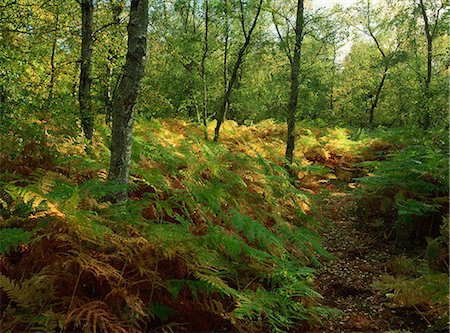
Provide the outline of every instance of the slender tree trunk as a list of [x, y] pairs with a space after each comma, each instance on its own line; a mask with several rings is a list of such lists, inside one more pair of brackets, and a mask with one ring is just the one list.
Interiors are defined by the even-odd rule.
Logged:
[[337, 41], [333, 40], [333, 55], [331, 71], [331, 77], [330, 90], [329, 105], [331, 113], [333, 113], [334, 109], [334, 91], [336, 72], [336, 65], [337, 49], [336, 42]]
[[[78, 98], [77, 89], [79, 87], [79, 83], [77, 80], [73, 80], [71, 87], [71, 103], [72, 101], [73, 105], [77, 105]], [[80, 72], [79, 71], [79, 62], [75, 60], [74, 65], [73, 72], [76, 73]]]
[[113, 73], [112, 67], [113, 67], [112, 61], [111, 57], [109, 57], [105, 72], [105, 81], [104, 94], [103, 92], [104, 98], [104, 107], [106, 124], [110, 122], [112, 117], [111, 111], [111, 107], [112, 97], [111, 88]]
[[94, 119], [92, 111], [91, 88], [91, 84], [92, 80], [91, 76], [92, 66], [93, 32], [92, 28], [93, 20], [93, 0], [81, 0], [82, 20], [82, 34], [81, 57], [80, 82], [79, 87], [79, 103], [82, 126], [86, 139], [92, 140], [93, 135]]
[[195, 62], [191, 61], [185, 67], [187, 71], [188, 81], [187, 91], [189, 98], [189, 103], [187, 108], [188, 114], [189, 119], [193, 119], [195, 115], [196, 103], [194, 95], [195, 91], [194, 80], [194, 63]]
[[[425, 78], [424, 91], [424, 108], [425, 112], [423, 122], [423, 128], [428, 129], [431, 124], [431, 119], [429, 103], [430, 99], [430, 87], [432, 72], [432, 59], [433, 55], [432, 51], [433, 45], [433, 38], [432, 34], [430, 30], [430, 26], [425, 6], [423, 0], [420, 0], [420, 4], [419, 4], [422, 15], [424, 22], [424, 27], [427, 43], [427, 70]], [[436, 22], [438, 19], [436, 17]]]
[[[225, 97], [225, 95], [228, 89], [229, 84], [228, 75], [228, 55], [230, 27], [229, 28], [228, 7], [228, 0], [224, 0], [225, 12], [225, 33], [224, 48], [223, 69], [223, 93]], [[229, 107], [228, 102], [224, 105], [224, 114], [223, 118], [225, 119]]]
[[2, 84], [0, 84], [0, 110], [3, 111], [6, 103], [6, 96], [4, 92], [4, 88]]
[[372, 127], [374, 120], [374, 112], [377, 106], [381, 92], [385, 82], [386, 76], [387, 78], [388, 67], [385, 67], [383, 73], [382, 78], [379, 84], [375, 93], [374, 99], [372, 102], [369, 114], [369, 123]]
[[[133, 116], [133, 108], [137, 100], [139, 93], [142, 79], [144, 75], [145, 59], [147, 47], [148, 7], [148, 0], [132, 0], [130, 7], [130, 16], [128, 27], [128, 47], [125, 64], [118, 88], [115, 90], [112, 103], [113, 122], [112, 127], [111, 159], [108, 179], [122, 184], [127, 184], [129, 179], [131, 159]], [[127, 200], [127, 196], [126, 189], [116, 194], [115, 198], [116, 202], [120, 203]]]
[[50, 82], [48, 88], [49, 92], [48, 95], [48, 101], [51, 101], [53, 98], [53, 93], [55, 82], [56, 71], [55, 58], [56, 54], [57, 40], [59, 28], [59, 8], [57, 4], [55, 7], [56, 12], [55, 23], [55, 29], [52, 44], [51, 57], [50, 61], [51, 63]]
[[304, 13], [304, 4], [303, 0], [297, 0], [297, 13], [296, 18], [295, 39], [294, 54], [291, 69], [291, 83], [290, 96], [288, 104], [287, 123], [288, 130], [287, 135], [287, 142], [285, 156], [288, 163], [287, 167], [290, 169], [291, 163], [292, 165], [295, 146], [295, 138], [296, 134], [295, 129], [295, 116], [298, 103], [299, 85], [299, 80], [301, 57], [301, 48], [303, 35]]
[[217, 116], [217, 123], [215, 128], [214, 141], [218, 141], [219, 139], [220, 128], [224, 120], [225, 115], [230, 99], [232, 92], [233, 87], [237, 81], [239, 69], [244, 59], [245, 53], [250, 43], [251, 37], [255, 27], [261, 11], [263, 0], [260, 0], [257, 9], [251, 28], [248, 32], [245, 31], [244, 26], [244, 13], [242, 13], [241, 23], [242, 23], [245, 40], [239, 51], [236, 62], [234, 65], [231, 77], [226, 90], [224, 94], [223, 103], [222, 103]]
[[208, 0], [205, 0], [204, 4], [205, 6], [205, 25], [204, 46], [204, 50], [201, 62], [201, 73], [203, 85], [203, 108], [202, 113], [204, 132], [205, 139], [208, 140], [207, 122], [208, 108], [208, 89], [206, 75], [206, 59], [208, 54], [209, 48], [208, 42], [209, 36], [209, 7]]
[[[368, 18], [367, 24], [367, 28], [370, 36], [373, 40], [381, 56], [381, 58], [384, 64], [382, 78], [375, 92], [374, 99], [371, 104], [371, 108], [369, 110], [369, 122], [370, 126], [373, 126], [374, 118], [374, 113], [376, 108], [378, 104], [379, 98], [386, 79], [388, 70], [390, 65], [390, 59], [392, 59], [393, 53], [386, 55], [379, 41], [375, 35], [370, 25], [370, 21]], [[370, 3], [368, 0], [367, 5], [369, 10]], [[398, 48], [400, 44], [398, 44], [397, 47]]]
[[51, 101], [53, 98], [53, 93], [55, 78], [56, 67], [55, 64], [56, 42], [56, 37], [53, 42], [51, 54], [51, 63], [50, 82], [48, 88], [48, 101]]

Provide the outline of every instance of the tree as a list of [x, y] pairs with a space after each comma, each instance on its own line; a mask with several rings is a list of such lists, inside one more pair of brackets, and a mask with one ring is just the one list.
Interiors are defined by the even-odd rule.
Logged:
[[50, 78], [50, 82], [48, 88], [49, 91], [48, 96], [48, 101], [51, 101], [53, 97], [53, 91], [55, 84], [56, 69], [55, 60], [57, 44], [59, 31], [59, 7], [57, 3], [54, 7], [55, 7], [55, 15], [54, 28], [52, 44], [51, 53], [51, 59], [50, 61], [51, 65]]
[[[385, 84], [389, 69], [397, 62], [396, 56], [400, 50], [400, 46], [408, 37], [408, 33], [399, 28], [397, 23], [402, 21], [402, 7], [398, 4], [393, 10], [392, 8], [387, 12], [382, 10], [381, 6], [374, 9], [370, 0], [367, 0], [364, 5], [357, 7], [356, 19], [360, 23], [355, 25], [356, 28], [365, 34], [373, 41], [380, 56], [382, 68], [381, 77], [376, 87], [375, 91], [370, 93], [371, 101], [369, 110], [369, 119], [368, 123], [372, 126], [374, 122], [375, 109], [377, 108], [382, 90]], [[380, 40], [383, 35], [386, 41], [384, 46]]]
[[[116, 182], [120, 184], [127, 184], [130, 172], [132, 140], [133, 116], [133, 108], [139, 95], [140, 87], [144, 72], [147, 43], [148, 11], [148, 0], [131, 0], [128, 30], [128, 46], [125, 65], [123, 71], [122, 77], [116, 90], [113, 96], [112, 105], [112, 114], [113, 118], [112, 125], [111, 158], [108, 180]], [[120, 191], [114, 198], [116, 202], [120, 203], [126, 201], [127, 197], [126, 191]]]
[[[105, 120], [108, 124], [112, 119], [111, 107], [113, 91], [117, 85], [120, 78], [120, 73], [125, 62], [126, 50], [126, 46], [121, 42], [126, 29], [125, 20], [125, 12], [126, 2], [122, 0], [110, 0], [106, 1], [97, 1], [95, 8], [97, 28], [93, 31], [93, 40], [96, 46], [93, 51], [93, 67], [100, 69], [100, 74], [96, 70], [97, 88], [92, 90], [93, 96], [98, 96], [97, 101], [101, 103], [101, 108], [104, 112], [105, 116]], [[93, 98], [93, 103], [95, 102], [95, 98]]]
[[92, 77], [92, 61], [93, 39], [93, 11], [94, 9], [93, 0], [81, 0], [82, 22], [82, 33], [81, 58], [79, 92], [79, 102], [81, 121], [85, 137], [89, 141], [93, 139], [94, 118], [92, 110], [91, 87]]
[[301, 49], [303, 34], [304, 12], [304, 5], [303, 0], [297, 0], [297, 7], [295, 31], [295, 39], [294, 52], [291, 63], [291, 82], [290, 95], [288, 107], [287, 122], [288, 129], [287, 136], [287, 142], [285, 156], [289, 164], [292, 164], [295, 145], [295, 115], [298, 103], [299, 85], [299, 79], [301, 55]]
[[208, 90], [206, 74], [206, 69], [205, 65], [209, 50], [209, 42], [208, 44], [209, 36], [209, 5], [208, 0], [204, 0], [205, 11], [205, 16], [204, 23], [205, 27], [204, 40], [204, 49], [201, 61], [201, 69], [200, 69], [203, 85], [203, 111], [201, 116], [203, 120], [204, 132], [205, 139], [208, 140], [207, 122], [208, 112]]
[[263, 0], [259, 0], [257, 7], [256, 12], [249, 30], [247, 31], [245, 22], [245, 18], [244, 5], [242, 0], [239, 0], [240, 8], [240, 21], [243, 34], [245, 39], [242, 45], [239, 50], [235, 64], [234, 64], [230, 80], [229, 80], [227, 88], [224, 93], [223, 100], [218, 112], [217, 117], [217, 123], [215, 129], [214, 137], [214, 141], [218, 141], [219, 139], [220, 128], [224, 120], [226, 110], [230, 100], [233, 88], [236, 83], [238, 76], [238, 72], [244, 59], [245, 52], [250, 44], [252, 34], [255, 28], [262, 8]]
[[297, 0], [296, 7], [296, 17], [294, 31], [295, 41], [293, 51], [289, 43], [289, 28], [291, 23], [286, 16], [286, 36], [283, 38], [282, 34], [278, 26], [275, 14], [273, 16], [273, 21], [280, 41], [284, 46], [290, 65], [290, 89], [289, 98], [287, 106], [287, 125], [288, 129], [287, 133], [285, 157], [288, 163], [286, 168], [290, 169], [291, 163], [292, 165], [295, 146], [295, 138], [296, 134], [295, 129], [295, 121], [299, 92], [299, 82], [301, 59], [302, 41], [304, 36], [303, 32], [304, 24], [304, 0]]
[[[427, 55], [426, 60], [427, 66], [426, 74], [424, 78], [424, 91], [425, 103], [424, 107], [425, 111], [423, 122], [423, 128], [428, 129], [431, 124], [431, 119], [429, 103], [430, 97], [430, 86], [432, 75], [433, 46], [433, 42], [437, 34], [438, 29], [438, 25], [441, 18], [441, 12], [444, 8], [444, 1], [441, 0], [439, 5], [437, 3], [431, 4], [428, 9], [423, 0], [419, 0], [417, 5], [420, 10], [424, 23], [424, 32], [426, 37], [427, 49]], [[431, 21], [429, 15], [429, 9], [433, 12], [432, 19]]]

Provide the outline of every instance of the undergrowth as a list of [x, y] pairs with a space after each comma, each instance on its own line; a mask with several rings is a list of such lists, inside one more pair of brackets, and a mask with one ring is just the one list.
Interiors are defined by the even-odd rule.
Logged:
[[443, 132], [435, 133], [433, 132], [422, 138], [422, 143], [413, 142], [387, 155], [381, 160], [364, 162], [359, 164], [371, 171], [371, 175], [358, 179], [362, 185], [359, 194], [361, 200], [360, 213], [365, 219], [373, 217], [382, 218], [385, 222], [385, 227], [393, 229], [396, 239], [397, 248], [410, 250], [415, 246], [425, 241], [425, 237], [437, 237], [439, 233], [439, 228], [444, 215], [448, 214], [448, 184], [449, 180], [448, 157], [448, 139]]
[[257, 149], [248, 146], [246, 151], [237, 152], [225, 145], [204, 142], [195, 128], [169, 131], [171, 125], [154, 121], [136, 127], [133, 150], [132, 182], [127, 188], [131, 198], [126, 205], [114, 206], [105, 201], [108, 194], [117, 191], [122, 186], [106, 182], [105, 168], [107, 159], [98, 152], [107, 152], [101, 144], [90, 157], [77, 157], [69, 154], [54, 160], [54, 164], [46, 170], [37, 169], [25, 180], [14, 176], [15, 172], [2, 174], [1, 204], [2, 252], [0, 287], [2, 294], [2, 329], [6, 331], [95, 331], [122, 332], [155, 330], [169, 332], [184, 330], [236, 330], [248, 332], [283, 331], [338, 313], [334, 310], [316, 305], [320, 295], [314, 291], [314, 267], [319, 265], [318, 256], [328, 257], [317, 234], [318, 225], [310, 214], [311, 206], [310, 194], [292, 186], [283, 167], [261, 156]]
[[[179, 120], [140, 120], [134, 130], [131, 182], [127, 187], [106, 181], [109, 157], [107, 128], [99, 128], [96, 141], [86, 155], [83, 139], [46, 134], [46, 148], [33, 155], [33, 137], [24, 141], [20, 154], [6, 153], [1, 156], [3, 171], [0, 175], [0, 223], [2, 234], [0, 242], [0, 268], [1, 326], [3, 331], [129, 332], [228, 331], [255, 332], [306, 329], [317, 324], [324, 317], [337, 316], [339, 311], [319, 306], [321, 296], [316, 291], [314, 271], [330, 255], [322, 246], [314, 199], [323, 189], [332, 190], [334, 185], [351, 183], [358, 188], [359, 213], [363, 220], [382, 221], [382, 228], [394, 233], [399, 249], [421, 241], [426, 243], [425, 256], [408, 266], [421, 267], [408, 273], [387, 275], [374, 286], [399, 306], [415, 307], [430, 323], [445, 317], [444, 300], [448, 240], [445, 236], [445, 200], [448, 172], [443, 158], [446, 142], [431, 134], [423, 145], [403, 133], [357, 133], [341, 128], [332, 129], [300, 127], [293, 167], [298, 178], [294, 183], [287, 175], [282, 158], [286, 127], [269, 120], [250, 126], [239, 126], [229, 120], [222, 125], [222, 144], [204, 141], [202, 128]], [[130, 200], [122, 206], [112, 205], [107, 201], [109, 194], [128, 189]], [[426, 239], [417, 238], [420, 233], [428, 235]], [[45, 127], [38, 132], [49, 133]]]
[[[448, 329], [448, 272], [449, 268], [448, 239], [448, 190], [449, 176], [448, 153], [448, 133], [436, 130], [431, 130], [419, 137], [399, 131], [391, 131], [384, 136], [399, 143], [397, 149], [374, 161], [363, 162], [358, 165], [368, 169], [369, 175], [359, 179], [361, 186], [356, 194], [359, 215], [362, 221], [381, 231], [395, 241], [395, 246], [398, 253], [414, 253], [417, 259], [399, 259], [395, 264], [392, 272], [383, 276], [381, 280], [375, 283], [374, 287], [389, 298], [395, 306], [414, 309], [430, 327], [429, 332]], [[402, 268], [406, 264], [410, 268], [406, 273]]]

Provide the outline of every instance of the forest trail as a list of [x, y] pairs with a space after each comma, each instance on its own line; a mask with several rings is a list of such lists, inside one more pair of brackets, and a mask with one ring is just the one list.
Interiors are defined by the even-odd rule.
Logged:
[[322, 304], [342, 311], [343, 315], [336, 319], [325, 320], [320, 327], [307, 331], [314, 332], [426, 332], [427, 324], [415, 309], [395, 308], [388, 298], [372, 288], [371, 284], [380, 279], [383, 273], [389, 273], [393, 260], [399, 255], [395, 253], [393, 242], [385, 239], [384, 235], [377, 234], [367, 226], [363, 226], [359, 219], [355, 214], [356, 204], [351, 195], [351, 189], [345, 184], [334, 188], [330, 195], [323, 199], [319, 207], [327, 221], [322, 234], [325, 248], [336, 258], [328, 261], [323, 261], [324, 266], [317, 271], [318, 291], [323, 297]]

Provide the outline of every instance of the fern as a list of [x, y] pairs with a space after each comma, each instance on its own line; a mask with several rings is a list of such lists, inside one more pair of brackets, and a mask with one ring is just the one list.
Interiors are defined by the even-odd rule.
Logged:
[[70, 311], [67, 317], [67, 324], [73, 323], [75, 327], [82, 328], [83, 332], [98, 332], [124, 333], [128, 332], [125, 328], [117, 324], [118, 320], [116, 316], [112, 313], [104, 302], [100, 301], [92, 301]]
[[56, 313], [51, 310], [48, 310], [40, 314], [31, 321], [32, 327], [32, 332], [39, 332], [44, 333], [51, 332], [60, 331], [64, 329], [64, 317], [60, 314]]
[[[36, 217], [47, 215], [59, 216], [61, 217], [65, 215], [58, 209], [58, 205], [47, 197], [44, 192], [53, 187], [53, 180], [51, 174], [47, 180], [47, 174], [46, 174], [40, 184], [35, 185], [34, 183], [26, 187], [21, 187], [10, 184], [6, 184], [3, 188], [3, 193], [8, 195], [12, 201], [9, 205], [9, 209], [11, 210], [19, 204], [26, 204], [30, 209], [30, 213], [34, 213]], [[6, 197], [2, 200], [9, 200]]]
[[[149, 306], [148, 311], [157, 318], [164, 322], [166, 321], [177, 314], [177, 311], [167, 305], [156, 302], [154, 302]], [[176, 295], [173, 297], [176, 298]]]
[[[358, 179], [364, 185], [358, 195], [363, 201], [377, 203], [365, 208], [370, 215], [375, 208], [377, 213], [384, 212], [384, 218], [388, 227], [392, 227], [397, 231], [398, 245], [405, 250], [414, 246], [415, 235], [420, 228], [420, 218], [430, 216], [440, 212], [442, 207], [447, 204], [449, 169], [445, 151], [438, 147], [424, 144], [407, 147], [389, 156], [387, 160], [372, 166], [374, 170], [374, 175]], [[428, 227], [429, 230], [438, 227], [433, 225]], [[396, 222], [392, 225], [388, 225], [391, 220]]]
[[0, 275], [0, 288], [3, 289], [10, 299], [10, 300], [14, 302], [21, 308], [25, 310], [44, 310], [49, 300], [53, 299], [53, 293], [51, 285], [52, 282], [50, 276], [45, 274], [40, 273], [35, 275], [29, 279], [19, 283], [1, 274]]
[[23, 308], [28, 308], [29, 306], [29, 298], [28, 300], [29, 295], [21, 289], [21, 286], [3, 275], [0, 275], [0, 288], [2, 288], [8, 296], [9, 298], [15, 302], [20, 306]]
[[237, 231], [242, 233], [247, 238], [250, 243], [252, 243], [256, 241], [261, 248], [266, 250], [272, 247], [276, 247], [280, 252], [284, 246], [278, 237], [258, 222], [246, 216], [241, 214], [236, 210], [231, 210], [229, 214], [229, 222]]
[[429, 310], [430, 319], [437, 314], [445, 314], [448, 310], [448, 278], [446, 273], [435, 273], [422, 276], [418, 278], [414, 279], [396, 278], [389, 275], [383, 275], [380, 281], [373, 284], [373, 287], [378, 290], [400, 306], [405, 307], [415, 307], [424, 306]]
[[21, 244], [26, 245], [29, 243], [32, 233], [20, 228], [2, 228], [0, 232], [1, 232], [0, 243], [0, 254], [5, 255], [9, 254], [11, 251], [11, 249], [16, 252]]
[[[1, 194], [2, 216], [8, 215], [5, 226], [13, 226], [13, 216], [19, 208], [24, 211], [19, 223], [27, 223], [29, 216], [47, 224], [38, 234], [32, 232], [27, 240], [24, 235], [19, 242], [30, 242], [31, 253], [25, 254], [28, 261], [39, 255], [37, 267], [45, 266], [39, 275], [26, 266], [23, 271], [33, 276], [48, 276], [46, 288], [57, 290], [58, 298], [37, 292], [36, 296], [49, 303], [38, 312], [38, 305], [22, 304], [32, 309], [32, 316], [21, 316], [19, 322], [35, 320], [32, 325], [35, 330], [59, 330], [64, 323], [63, 330], [120, 332], [138, 330], [157, 330], [174, 331], [181, 328], [197, 329], [181, 323], [190, 319], [184, 314], [201, 312], [228, 322], [230, 326], [242, 332], [285, 331], [297, 326], [304, 320], [315, 320], [328, 315], [327, 309], [311, 306], [320, 296], [313, 289], [314, 271], [308, 265], [317, 262], [317, 255], [327, 255], [314, 231], [317, 227], [306, 213], [312, 199], [293, 187], [280, 161], [268, 161], [265, 150], [274, 147], [252, 138], [229, 138], [229, 145], [205, 143], [194, 133], [186, 137], [168, 130], [167, 126], [177, 129], [177, 122], [170, 122], [162, 126], [155, 120], [150, 127], [160, 135], [149, 135], [147, 129], [138, 126], [134, 141], [132, 182], [128, 188], [132, 200], [119, 207], [107, 203], [104, 199], [124, 186], [105, 181], [104, 157], [88, 158], [67, 158], [59, 161], [58, 173], [38, 171], [27, 182], [25, 187], [7, 184], [9, 191]], [[265, 132], [278, 135], [286, 130], [270, 123], [261, 127]], [[15, 282], [15, 288], [9, 280], [3, 283], [11, 290], [28, 288], [28, 284]], [[18, 313], [23, 308], [13, 301], [13, 312]], [[230, 123], [230, 133], [238, 127]], [[50, 203], [60, 214], [52, 213]], [[83, 285], [90, 287], [93, 291], [85, 291]]]

